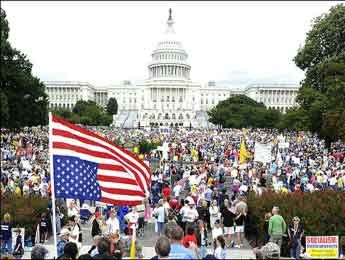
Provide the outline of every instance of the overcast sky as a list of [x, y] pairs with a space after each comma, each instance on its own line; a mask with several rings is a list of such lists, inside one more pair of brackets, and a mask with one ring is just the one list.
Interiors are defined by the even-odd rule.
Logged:
[[292, 60], [299, 46], [303, 45], [307, 33], [311, 27], [311, 20], [327, 11], [338, 2], [187, 2], [63, 2], [2, 2], [2, 8], [6, 11], [10, 29], [10, 43], [25, 53], [33, 64], [33, 73], [43, 80], [67, 80], [86, 81], [98, 85], [109, 85], [124, 80], [141, 81], [148, 77], [147, 65], [151, 60], [151, 54], [165, 29], [168, 16], [168, 9], [172, 7], [175, 30], [189, 56], [192, 80], [206, 82], [210, 80], [221, 81], [228, 81], [235, 85], [263, 82], [267, 83], [298, 82], [303, 78], [304, 73], [296, 67]]

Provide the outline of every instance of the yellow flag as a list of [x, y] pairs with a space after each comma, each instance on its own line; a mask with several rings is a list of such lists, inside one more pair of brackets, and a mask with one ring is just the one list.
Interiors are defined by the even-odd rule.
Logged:
[[135, 259], [136, 255], [135, 241], [133, 238], [132, 241], [130, 251], [130, 259]]
[[136, 248], [135, 244], [136, 240], [136, 230], [135, 226], [132, 225], [133, 231], [131, 244], [130, 253], [130, 259], [135, 259], [136, 257]]
[[245, 163], [246, 163], [246, 159], [251, 157], [250, 153], [246, 150], [245, 144], [243, 139], [241, 140], [240, 151], [240, 164]]

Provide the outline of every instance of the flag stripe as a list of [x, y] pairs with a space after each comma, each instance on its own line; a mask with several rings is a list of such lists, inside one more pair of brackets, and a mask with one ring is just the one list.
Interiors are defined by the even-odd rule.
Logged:
[[[82, 133], [93, 137], [108, 144], [112, 147], [117, 149], [117, 151], [122, 153], [124, 157], [126, 155], [127, 155], [126, 158], [131, 160], [133, 159], [133, 155], [129, 152], [121, 147], [98, 135], [92, 132], [77, 126], [61, 119], [56, 117], [53, 117], [53, 122], [61, 123], [61, 124], [65, 125], [70, 128]], [[136, 161], [139, 165], [143, 166], [146, 170], [150, 175], [150, 168], [144, 163], [138, 159], [136, 159]]]
[[124, 189], [129, 190], [134, 190], [143, 192], [142, 191], [137, 185], [126, 184], [124, 183], [115, 183], [107, 181], [98, 180], [98, 175], [97, 177], [97, 181], [101, 187], [112, 188]]
[[99, 169], [112, 171], [116, 171], [120, 172], [123, 171], [127, 171], [120, 165], [116, 165], [108, 164], [100, 163], [99, 165]]
[[101, 164], [101, 163], [108, 164], [113, 164], [115, 160], [103, 158], [105, 159], [103, 159], [85, 154], [81, 153], [68, 149], [61, 149], [55, 148], [54, 151], [54, 155], [63, 155], [61, 156], [67, 155], [77, 157], [83, 160], [92, 161]]
[[120, 205], [128, 206], [137, 205], [142, 203], [142, 200], [134, 200], [130, 201], [124, 200], [117, 200], [111, 199], [104, 197], [101, 200], [101, 202], [109, 204]]
[[104, 176], [108, 176], [121, 178], [130, 180], [134, 183], [136, 183], [136, 181], [134, 177], [128, 173], [127, 172], [115, 171], [103, 170], [98, 168], [98, 174]]
[[143, 197], [142, 196], [130, 195], [132, 196], [120, 194], [114, 194], [103, 191], [102, 192], [102, 197], [106, 197], [113, 200], [120, 200], [133, 201], [138, 200], [142, 201], [143, 199]]
[[126, 178], [114, 176], [105, 176], [99, 173], [97, 175], [97, 180], [107, 182], [112, 182], [116, 183], [121, 184], [137, 185], [137, 182], [134, 180]]
[[108, 193], [119, 194], [128, 195], [132, 195], [145, 196], [145, 195], [142, 191], [130, 190], [115, 188], [113, 188], [101, 187], [101, 191], [107, 192]]
[[[94, 157], [97, 157], [101, 159], [104, 158], [110, 159], [116, 161], [116, 157], [114, 160], [114, 157], [106, 153], [102, 152], [98, 152], [94, 151], [81, 147], [70, 144], [65, 143], [61, 142], [53, 142], [53, 148], [63, 149], [70, 150], [80, 153], [90, 155]], [[145, 190], [140, 179], [140, 176], [133, 172], [139, 185], [144, 192]], [[102, 160], [97, 160], [100, 161]]]
[[[81, 132], [83, 133], [78, 132], [78, 130], [74, 130], [78, 126], [74, 126], [71, 130], [70, 125], [66, 126], [61, 123], [53, 123], [52, 122], [53, 128], [57, 128], [66, 130], [66, 131], [74, 133], [76, 137], [83, 137], [89, 140], [94, 141], [98, 144], [100, 143], [101, 144], [111, 149], [112, 152], [118, 154], [122, 152], [113, 145], [109, 145], [109, 142], [105, 142], [101, 141], [97, 138], [91, 137], [95, 135], [94, 133], [92, 136], [85, 134], [85, 130], [87, 133], [88, 131], [81, 128]], [[145, 171], [148, 167], [146, 164], [140, 161], [139, 162], [137, 158], [130, 157], [128, 162], [127, 158], [121, 159], [122, 158], [124, 158], [120, 155], [120, 162], [124, 164], [129, 163], [135, 168], [134, 171], [138, 171], [138, 175], [143, 177], [145, 178], [145, 182], [143, 182], [146, 191], [148, 188], [150, 180], [150, 171]], [[132, 169], [131, 173], [134, 170]], [[119, 151], [119, 153], [116, 152]]]

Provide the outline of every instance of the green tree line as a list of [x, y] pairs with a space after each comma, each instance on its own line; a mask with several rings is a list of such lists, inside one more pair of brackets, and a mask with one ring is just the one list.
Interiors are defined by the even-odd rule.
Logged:
[[[72, 110], [72, 111], [68, 109], [64, 108], [60, 108], [52, 109], [53, 115], [57, 116], [76, 124], [91, 125], [99, 125], [108, 126], [113, 122], [112, 114], [107, 111], [109, 110], [104, 110], [101, 106], [97, 105], [94, 101], [89, 101], [79, 100], [75, 105]], [[109, 100], [108, 104], [114, 101]], [[116, 112], [113, 109], [112, 112]]]

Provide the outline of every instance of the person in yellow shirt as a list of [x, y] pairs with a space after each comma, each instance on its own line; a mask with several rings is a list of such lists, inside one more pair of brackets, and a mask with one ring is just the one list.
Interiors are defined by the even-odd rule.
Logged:
[[339, 176], [337, 183], [339, 191], [341, 191], [343, 188], [344, 182], [343, 184], [343, 179], [340, 177]]
[[15, 193], [17, 197], [21, 197], [22, 193], [21, 195], [21, 190], [18, 185], [15, 189]]
[[214, 178], [210, 177], [207, 182], [208, 187], [209, 186], [212, 186], [213, 180], [213, 179]]

